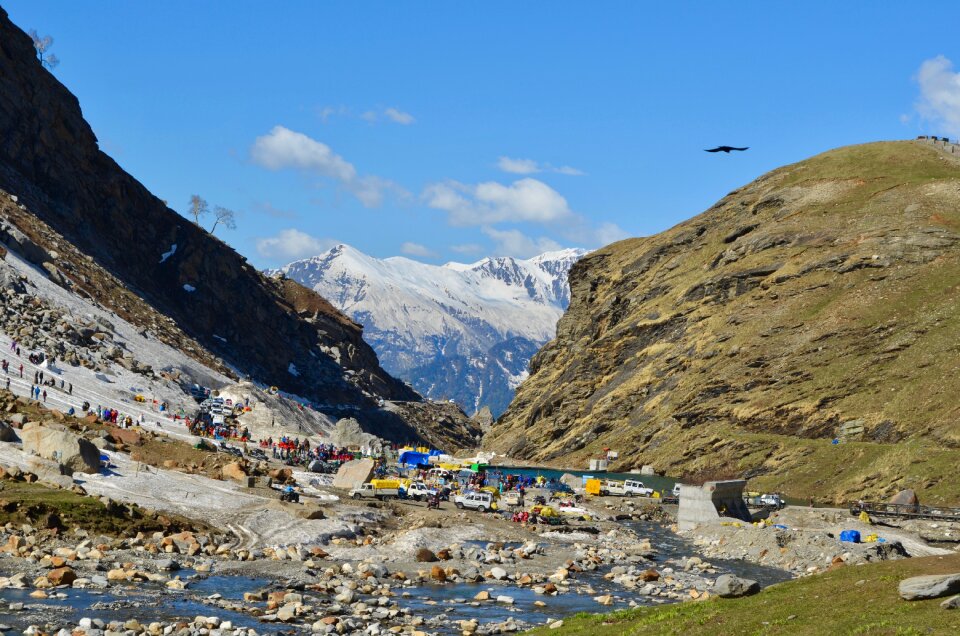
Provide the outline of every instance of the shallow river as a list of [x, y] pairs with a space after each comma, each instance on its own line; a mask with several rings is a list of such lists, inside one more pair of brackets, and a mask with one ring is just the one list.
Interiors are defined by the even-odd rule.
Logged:
[[[67, 599], [33, 599], [29, 597], [30, 590], [2, 590], [0, 596], [6, 602], [23, 602], [29, 610], [1, 618], [0, 621], [21, 629], [30, 623], [78, 621], [80, 617], [100, 618], [106, 621], [136, 618], [142, 622], [209, 615], [232, 621], [235, 626], [251, 627], [262, 633], [275, 633], [276, 626], [267, 625], [246, 614], [228, 611], [202, 602], [202, 598], [218, 592], [225, 599], [241, 599], [244, 592], [270, 587], [270, 580], [241, 577], [211, 576], [204, 579], [191, 580], [188, 592], [174, 592], [149, 584], [100, 591], [67, 589]], [[571, 589], [582, 590], [589, 587], [593, 592], [563, 594], [553, 597], [535, 594], [531, 589], [507, 585], [473, 584], [429, 585], [397, 592], [396, 601], [426, 619], [445, 618], [451, 621], [477, 618], [480, 622], [501, 622], [512, 616], [517, 620], [532, 624], [541, 624], [548, 619], [558, 619], [581, 612], [611, 611], [628, 607], [631, 600], [639, 605], [661, 604], [665, 599], [655, 599], [627, 590], [604, 579], [603, 575], [612, 565], [593, 572], [579, 574]], [[698, 554], [693, 546], [656, 522], [624, 522], [642, 537], [649, 537], [658, 552], [656, 560], [658, 569], [668, 565], [680, 570], [680, 565], [668, 562]], [[715, 560], [710, 561], [718, 570], [757, 580], [764, 586], [790, 579], [789, 573], [739, 560]], [[513, 605], [489, 602], [471, 605], [472, 598], [481, 590], [489, 590], [492, 599], [503, 594], [514, 599]], [[441, 634], [460, 634], [455, 623], [444, 627], [426, 626], [426, 631]], [[614, 606], [600, 606], [592, 597], [609, 593], [615, 597]], [[536, 607], [535, 601], [544, 601], [547, 607]], [[189, 578], [191, 571], [182, 571], [181, 578]]]

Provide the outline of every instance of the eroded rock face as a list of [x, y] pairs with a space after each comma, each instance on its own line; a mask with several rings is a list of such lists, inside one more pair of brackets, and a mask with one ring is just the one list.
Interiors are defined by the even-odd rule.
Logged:
[[47, 425], [32, 422], [25, 425], [20, 434], [25, 452], [34, 452], [42, 458], [57, 461], [71, 470], [93, 474], [99, 472], [99, 461], [100, 453], [98, 448], [90, 442], [62, 428], [58, 428], [51, 424]]
[[[38, 62], [30, 38], [12, 23], [0, 8], [0, 188], [16, 195], [25, 208], [118, 280], [86, 281], [73, 273], [85, 269], [84, 263], [63, 262], [78, 255], [66, 249], [51, 266], [59, 276], [121, 315], [129, 313], [113, 292], [118, 285], [134, 288], [147, 303], [174, 320], [206, 349], [260, 380], [323, 402], [371, 407], [375, 401], [369, 395], [400, 399], [418, 399], [414, 392], [382, 370], [372, 349], [363, 341], [361, 328], [315, 293], [289, 280], [266, 278], [226, 244], [174, 212], [101, 151], [75, 97]], [[29, 216], [20, 210], [17, 229], [5, 222], [0, 238], [16, 249], [27, 249], [35, 260], [50, 261], [49, 248], [31, 233]], [[118, 245], [137, 246], [133, 249], [115, 249]]]
[[619, 451], [614, 471], [649, 465], [657, 472], [706, 475], [706, 479], [755, 478], [766, 488], [787, 490], [829, 447], [829, 440], [853, 431], [857, 438], [880, 444], [878, 456], [850, 457], [817, 495], [889, 497], [902, 487], [885, 476], [909, 473], [911, 459], [898, 442], [915, 438], [930, 447], [916, 451], [931, 461], [930, 483], [938, 483], [952, 464], [945, 455], [960, 442], [960, 428], [950, 414], [960, 405], [960, 379], [942, 345], [960, 338], [960, 322], [950, 290], [960, 270], [960, 162], [936, 149], [915, 142], [893, 142], [841, 148], [770, 173], [724, 197], [708, 211], [656, 236], [618, 242], [583, 257], [570, 271], [571, 305], [559, 322], [556, 338], [532, 358], [529, 378], [520, 387], [512, 404], [484, 438], [484, 447], [521, 458], [582, 467], [606, 447]]

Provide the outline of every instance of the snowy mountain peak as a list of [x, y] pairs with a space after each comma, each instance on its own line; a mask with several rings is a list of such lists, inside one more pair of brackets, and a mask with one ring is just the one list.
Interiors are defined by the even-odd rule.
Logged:
[[[569, 303], [568, 269], [586, 250], [572, 249], [551, 252], [525, 260], [508, 257], [489, 257], [470, 264], [450, 262], [439, 267], [402, 257], [377, 259], [343, 243], [318, 256], [296, 261], [281, 268], [279, 272], [313, 289], [364, 326], [365, 339], [374, 347], [384, 367], [395, 375], [410, 380], [419, 391], [430, 397], [457, 397], [466, 409], [478, 409], [486, 403], [496, 412], [503, 411], [533, 352], [554, 336], [556, 323]], [[455, 390], [457, 386], [472, 386], [491, 367], [503, 370], [502, 377], [488, 382], [502, 382], [503, 387], [475, 387], [476, 395], [465, 395]], [[453, 368], [459, 369], [457, 378], [449, 375]], [[438, 382], [436, 374], [445, 374], [445, 381]], [[495, 403], [484, 401], [496, 394]], [[495, 361], [511, 360], [507, 366]], [[495, 359], [487, 357], [496, 349]], [[455, 358], [461, 362], [449, 364]]]

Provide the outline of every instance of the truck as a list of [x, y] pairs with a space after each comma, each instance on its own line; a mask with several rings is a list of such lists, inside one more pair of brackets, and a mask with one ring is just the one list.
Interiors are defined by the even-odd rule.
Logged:
[[398, 497], [399, 493], [399, 489], [395, 485], [390, 488], [391, 484], [377, 484], [370, 482], [356, 485], [349, 494], [353, 499], [358, 500], [364, 498], [375, 498], [383, 500]]
[[585, 489], [588, 494], [603, 496], [622, 496], [627, 494], [626, 489], [623, 482], [611, 480], [602, 480], [594, 478], [586, 480]]
[[430, 488], [421, 482], [414, 482], [405, 488], [406, 496], [409, 498], [419, 501], [425, 500], [436, 492], [435, 490]]

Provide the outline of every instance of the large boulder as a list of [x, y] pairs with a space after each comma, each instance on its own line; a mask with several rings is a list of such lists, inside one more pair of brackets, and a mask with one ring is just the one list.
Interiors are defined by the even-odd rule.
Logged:
[[898, 591], [901, 598], [908, 601], [938, 598], [960, 593], [960, 573], [943, 575], [926, 575], [908, 578], [901, 581], [898, 587]]
[[713, 590], [715, 594], [723, 598], [735, 598], [754, 594], [760, 591], [760, 586], [758, 582], [750, 579], [745, 579], [729, 574], [719, 576], [715, 583]]
[[340, 447], [359, 447], [368, 449], [369, 452], [374, 455], [382, 452], [385, 445], [384, 440], [372, 434], [364, 432], [359, 422], [352, 418], [345, 418], [338, 421], [333, 432], [331, 433], [331, 437], [334, 444]]
[[13, 427], [9, 424], [5, 422], [0, 422], [0, 442], [15, 442], [19, 439]]
[[100, 450], [89, 441], [78, 436], [62, 428], [30, 422], [25, 425], [20, 434], [23, 444], [24, 451], [34, 453], [43, 458], [56, 461], [74, 471], [89, 473], [99, 473]]
[[223, 466], [221, 470], [222, 476], [226, 479], [231, 479], [240, 482], [246, 482], [247, 474], [243, 466], [238, 462], [233, 462]]
[[50, 254], [43, 248], [34, 242], [9, 221], [4, 220], [0, 222], [0, 242], [10, 250], [17, 253], [29, 262], [35, 265], [40, 266], [51, 260]]
[[354, 487], [359, 483], [363, 483], [369, 480], [373, 474], [375, 465], [373, 460], [369, 459], [360, 459], [347, 462], [340, 467], [332, 483], [333, 488], [349, 489]]
[[919, 505], [919, 500], [914, 490], [910, 489], [906, 489], [900, 491], [890, 499], [889, 503], [894, 504], [911, 506], [915, 506]]

